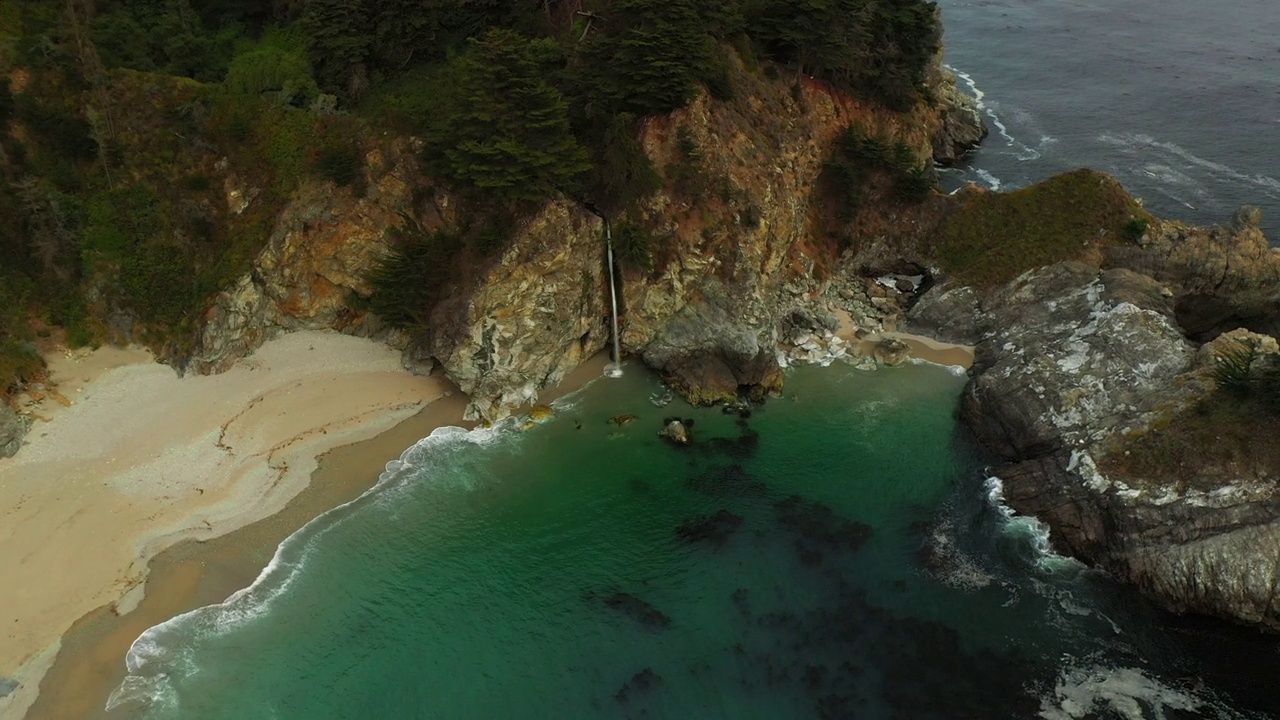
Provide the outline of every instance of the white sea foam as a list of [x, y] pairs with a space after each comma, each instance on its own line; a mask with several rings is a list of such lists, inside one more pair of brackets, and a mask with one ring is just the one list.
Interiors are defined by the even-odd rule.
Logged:
[[[1189, 169], [1200, 171], [1203, 176], [1215, 181], [1248, 186], [1253, 190], [1271, 198], [1280, 198], [1280, 180], [1268, 175], [1243, 173], [1225, 164], [1200, 157], [1174, 143], [1163, 141], [1144, 133], [1103, 132], [1096, 137], [1099, 141], [1122, 151], [1129, 155], [1144, 159], [1144, 173], [1160, 182], [1180, 187], [1196, 189], [1202, 198], [1210, 197], [1208, 191], [1204, 189], [1200, 181], [1188, 174]], [[1174, 198], [1189, 206], [1189, 202], [1179, 198]]]
[[984, 486], [989, 505], [1003, 517], [1005, 532], [1024, 540], [1032, 551], [1036, 568], [1044, 572], [1082, 569], [1083, 565], [1074, 559], [1060, 555], [1053, 551], [1050, 539], [1050, 531], [1048, 526], [1035, 517], [1019, 515], [1005, 503], [1003, 482], [999, 477], [989, 476], [986, 480]]
[[1109, 667], [1098, 664], [1076, 665], [1070, 663], [1060, 672], [1053, 689], [1042, 696], [1039, 716], [1047, 720], [1074, 720], [1104, 716], [1124, 718], [1128, 720], [1166, 720], [1168, 711], [1194, 712], [1199, 717], [1220, 720], [1242, 720], [1248, 716], [1233, 710], [1206, 693], [1186, 688], [1174, 687], [1148, 675], [1141, 669], [1130, 667]]
[[232, 631], [261, 616], [291, 585], [315, 546], [315, 541], [343, 523], [350, 514], [347, 510], [359, 503], [379, 500], [410, 484], [430, 462], [441, 460], [452, 451], [470, 446], [485, 446], [518, 438], [514, 421], [507, 420], [490, 427], [471, 430], [451, 426], [439, 428], [404, 451], [398, 459], [388, 462], [375, 485], [359, 497], [317, 516], [281, 543], [270, 561], [251, 585], [234, 593], [223, 603], [202, 607], [170, 619], [143, 632], [132, 644], [126, 656], [127, 677], [111, 695], [106, 706], [107, 711], [127, 705], [140, 705], [173, 712], [178, 710], [173, 678], [191, 675], [197, 671], [192, 641]]
[[992, 190], [1000, 190], [1003, 184], [1001, 180], [985, 169], [975, 168], [975, 172], [984, 183]]

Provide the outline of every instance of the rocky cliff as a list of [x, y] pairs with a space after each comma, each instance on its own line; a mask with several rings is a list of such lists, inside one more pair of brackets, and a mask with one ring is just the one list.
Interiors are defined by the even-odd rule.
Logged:
[[[622, 344], [625, 352], [660, 370], [679, 390], [704, 403], [767, 392], [782, 384], [776, 350], [780, 321], [795, 309], [815, 306], [839, 250], [823, 233], [819, 177], [835, 136], [853, 121], [913, 149], [922, 161], [928, 158], [952, 104], [901, 114], [862, 104], [809, 80], [794, 85], [737, 67], [734, 99], [716, 102], [704, 94], [670, 116], [649, 120], [642, 133], [643, 148], [668, 183], [641, 207], [638, 220], [657, 241], [652, 268], [622, 266]], [[468, 417], [494, 421], [527, 402], [608, 341], [607, 281], [601, 221], [567, 199], [553, 202], [522, 223], [501, 255], [463, 269], [432, 314], [425, 335], [411, 339], [350, 306], [350, 297], [369, 293], [364, 277], [387, 246], [387, 228], [411, 220], [432, 228], [450, 222], [450, 199], [421, 176], [413, 143], [406, 139], [367, 151], [364, 196], [317, 181], [304, 187], [287, 206], [252, 270], [214, 302], [186, 368], [199, 372], [217, 372], [274, 334], [300, 328], [331, 328], [383, 337], [405, 349], [406, 362], [424, 372], [437, 365], [472, 398]], [[252, 200], [252, 189], [238, 186], [230, 169], [226, 198], [232, 213]], [[674, 179], [681, 172], [697, 174], [696, 188]], [[696, 167], [689, 168], [689, 143], [694, 144]]]
[[944, 285], [910, 311], [917, 329], [938, 329], [950, 323], [956, 336], [977, 342], [977, 361], [962, 403], [962, 415], [981, 440], [1005, 459], [994, 471], [1004, 481], [1007, 502], [1016, 510], [1047, 521], [1055, 547], [1130, 581], [1168, 609], [1212, 614], [1280, 631], [1280, 609], [1275, 602], [1280, 585], [1280, 501], [1276, 491], [1280, 462], [1254, 432], [1276, 424], [1274, 413], [1215, 388], [1214, 367], [1240, 342], [1274, 352], [1275, 340], [1240, 329], [1200, 347], [1196, 336], [1249, 321], [1266, 327], [1275, 322], [1275, 274], [1280, 252], [1267, 247], [1256, 228], [1257, 212], [1246, 209], [1224, 228], [1190, 228], [1174, 223], [1159, 223], [1134, 242], [1109, 248], [1100, 263], [1067, 262], [1036, 270], [988, 291]]

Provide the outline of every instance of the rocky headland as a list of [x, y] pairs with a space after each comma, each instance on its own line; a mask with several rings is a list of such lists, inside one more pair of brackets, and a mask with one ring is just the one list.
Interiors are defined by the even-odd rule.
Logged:
[[[780, 390], [788, 364], [845, 359], [870, 366], [905, 363], [911, 347], [885, 334], [901, 330], [976, 347], [977, 358], [962, 404], [962, 418], [997, 456], [1010, 506], [1048, 522], [1056, 548], [1114, 573], [1172, 610], [1202, 612], [1280, 631], [1275, 597], [1280, 581], [1280, 503], [1274, 490], [1280, 465], [1244, 427], [1268, 427], [1252, 405], [1228, 404], [1214, 377], [1221, 360], [1246, 344], [1266, 362], [1280, 318], [1280, 257], [1262, 235], [1256, 210], [1244, 209], [1222, 228], [1195, 228], [1154, 218], [1109, 177], [1080, 170], [1007, 195], [971, 189], [904, 200], [893, 174], [879, 167], [860, 172], [858, 198], [833, 181], [833, 149], [856, 128], [881, 148], [895, 147], [895, 164], [923, 168], [954, 162], [987, 134], [980, 114], [937, 61], [929, 75], [931, 100], [903, 113], [859, 101], [811, 78], [785, 79], [751, 71], [734, 59], [734, 97], [716, 100], [704, 90], [683, 108], [643, 122], [639, 144], [664, 183], [628, 216], [643, 227], [644, 255], [625, 252], [615, 278], [620, 284], [620, 340], [624, 354], [660, 372], [671, 386], [697, 404], [759, 399]], [[423, 323], [415, 330], [396, 329], [369, 310], [370, 273], [391, 246], [392, 229], [449, 230], [459, 222], [458, 198], [425, 174], [419, 140], [388, 136], [363, 142], [359, 182], [343, 187], [312, 177], [289, 196], [247, 272], [214, 296], [187, 341], [158, 349], [162, 358], [188, 373], [220, 373], [273, 337], [296, 330], [332, 329], [387, 341], [414, 373], [443, 375], [468, 395], [467, 419], [492, 423], [527, 405], [611, 340], [603, 219], [575, 199], [556, 198], [519, 222], [499, 252], [454, 255]], [[225, 203], [217, 217], [263, 214], [264, 192], [234, 159], [222, 158], [208, 170]], [[17, 450], [27, 420], [0, 406], [0, 456]], [[115, 340], [132, 340], [128, 318], [108, 310]]]

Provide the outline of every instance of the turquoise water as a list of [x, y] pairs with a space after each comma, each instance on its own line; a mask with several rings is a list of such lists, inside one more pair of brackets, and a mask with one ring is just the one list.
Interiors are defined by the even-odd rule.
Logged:
[[[1089, 571], [1045, 552], [1044, 532], [1032, 522], [1010, 519], [953, 415], [965, 379], [941, 367], [918, 366], [870, 373], [839, 367], [793, 371], [785, 394], [742, 418], [713, 409], [653, 405], [664, 389], [650, 376], [633, 368], [621, 380], [602, 380], [560, 405], [556, 417], [522, 433], [515, 423], [477, 432], [439, 431], [390, 466], [377, 490], [318, 519], [287, 541], [257, 583], [222, 605], [204, 608], [147, 631], [129, 654], [130, 677], [113, 698], [112, 716], [193, 720], [403, 718], [770, 718], [1258, 717], [1230, 707], [1237, 699], [1183, 652], [1186, 637], [1163, 626], [1159, 615]], [[694, 419], [691, 448], [669, 447], [655, 433], [668, 414]], [[624, 412], [637, 418], [621, 428], [607, 420]], [[1231, 651], [1231, 639], [1195, 631]]]

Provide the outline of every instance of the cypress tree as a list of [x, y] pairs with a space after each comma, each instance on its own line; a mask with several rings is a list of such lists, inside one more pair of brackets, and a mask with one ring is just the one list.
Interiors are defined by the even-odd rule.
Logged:
[[559, 190], [571, 189], [588, 166], [587, 156], [570, 131], [567, 103], [558, 91], [546, 81], [539, 60], [554, 49], [550, 40], [528, 40], [513, 31], [494, 29], [472, 42], [471, 47], [452, 64], [453, 89], [434, 127], [428, 129], [431, 156], [440, 171], [461, 188], [475, 190], [499, 202], [539, 202]]
[[370, 11], [364, 0], [309, 0], [300, 22], [307, 39], [306, 45], [316, 80], [323, 90], [351, 99], [357, 99], [369, 85], [367, 63], [371, 53], [373, 40]]

